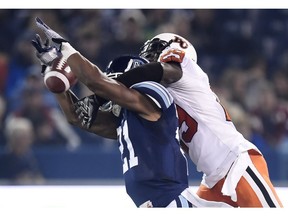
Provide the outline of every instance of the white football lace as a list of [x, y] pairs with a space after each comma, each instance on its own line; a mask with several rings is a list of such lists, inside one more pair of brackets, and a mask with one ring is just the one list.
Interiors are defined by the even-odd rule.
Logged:
[[56, 69], [60, 69], [59, 70], [63, 68], [64, 68], [65, 62], [66, 64], [66, 59], [62, 57], [58, 63], [56, 67]]

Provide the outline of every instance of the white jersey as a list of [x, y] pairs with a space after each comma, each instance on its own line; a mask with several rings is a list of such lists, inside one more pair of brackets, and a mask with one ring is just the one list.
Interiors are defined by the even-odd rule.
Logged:
[[196, 166], [198, 171], [204, 173], [203, 181], [207, 186], [212, 187], [221, 179], [226, 175], [229, 169], [240, 153], [251, 149], [255, 149], [259, 151], [256, 146], [244, 138], [242, 134], [238, 132], [225, 109], [220, 103], [218, 98], [215, 93], [211, 90], [207, 74], [190, 58], [182, 51], [169, 48], [160, 55], [159, 61], [169, 62], [169, 59], [179, 61], [182, 67], [183, 75], [181, 79], [167, 87], [177, 105], [179, 119], [180, 123], [179, 127], [180, 137], [189, 149], [189, 156]]

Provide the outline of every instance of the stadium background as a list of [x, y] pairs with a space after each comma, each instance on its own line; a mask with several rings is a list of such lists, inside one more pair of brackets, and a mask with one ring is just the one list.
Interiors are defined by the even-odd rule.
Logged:
[[[71, 44], [91, 61], [104, 70], [110, 59], [122, 54], [137, 54], [145, 41], [160, 32], [174, 32], [188, 39], [196, 48], [198, 55], [198, 63], [209, 75], [212, 87], [227, 108], [238, 130], [248, 139], [255, 143], [267, 160], [271, 179], [276, 186], [287, 186], [288, 178], [288, 104], [288, 48], [288, 10], [282, 9], [139, 9], [87, 9], [83, 10], [69, 9], [42, 10], [34, 9], [2, 9], [0, 13], [0, 179], [1, 185], [21, 185], [25, 184], [36, 185], [43, 184], [82, 185], [117, 184], [122, 183], [122, 171], [118, 148], [115, 142], [87, 133], [67, 124], [52, 94], [45, 89], [40, 72], [40, 66], [30, 42], [36, 31], [34, 20], [37, 15], [55, 30], [70, 40]], [[27, 138], [27, 133], [17, 133], [17, 129], [26, 131], [12, 120], [15, 116], [27, 118], [32, 124], [32, 139]], [[189, 161], [191, 185], [198, 185], [201, 180], [201, 174], [196, 171], [194, 165]], [[80, 98], [90, 91], [79, 83], [73, 89]], [[18, 145], [10, 145], [11, 138]], [[11, 149], [22, 154], [13, 155]], [[24, 151], [22, 147], [26, 142], [26, 147]]]

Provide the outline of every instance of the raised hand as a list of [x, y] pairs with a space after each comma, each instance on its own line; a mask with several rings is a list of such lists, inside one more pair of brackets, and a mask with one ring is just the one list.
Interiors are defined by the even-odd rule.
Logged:
[[31, 43], [34, 47], [36, 50], [36, 55], [38, 59], [39, 59], [42, 66], [42, 70], [41, 72], [43, 76], [45, 70], [47, 66], [50, 66], [55, 59], [62, 54], [57, 51], [56, 47], [53, 47], [49, 45], [49, 41], [47, 38], [44, 44], [41, 39], [41, 38], [37, 33], [35, 36], [35, 39], [31, 41]]
[[52, 41], [54, 46], [59, 50], [57, 51], [61, 51], [61, 46], [63, 42], [67, 42], [69, 41], [65, 39], [59, 34], [53, 30], [38, 17], [35, 18], [37, 27], [41, 29], [48, 39], [48, 40]]

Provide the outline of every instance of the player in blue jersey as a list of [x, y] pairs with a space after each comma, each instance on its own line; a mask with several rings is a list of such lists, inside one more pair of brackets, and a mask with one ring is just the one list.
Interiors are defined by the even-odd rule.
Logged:
[[[123, 172], [127, 194], [129, 195], [137, 207], [166, 207], [170, 205], [180, 207], [192, 207], [191, 203], [180, 194], [188, 188], [188, 181], [187, 162], [185, 157], [179, 146], [178, 133], [178, 121], [175, 106], [172, 98], [165, 88], [156, 83], [150, 82], [144, 82], [132, 86], [131, 89], [119, 85], [118, 91], [130, 97], [127, 101], [125, 97], [120, 97], [123, 102], [117, 102], [122, 107], [118, 117], [112, 116], [113, 121], [117, 126], [117, 130], [114, 130], [114, 138], [117, 138], [123, 164]], [[91, 127], [91, 131], [101, 135], [101, 131], [107, 129], [110, 130], [110, 124], [101, 124], [100, 121], [97, 117], [95, 123], [96, 127]], [[112, 82], [109, 77], [115, 74], [109, 73], [102, 82]], [[141, 58], [130, 61], [140, 62]], [[98, 133], [99, 123], [102, 129]], [[101, 118], [101, 110], [97, 115]], [[67, 96], [69, 93], [62, 93]], [[101, 90], [105, 91], [105, 87]], [[72, 70], [75, 69], [72, 65]], [[58, 98], [62, 96], [57, 95]], [[107, 123], [107, 120], [103, 122]]]
[[[73, 72], [77, 75], [78, 79], [88, 86], [96, 94], [120, 106], [122, 110], [115, 117], [115, 112], [99, 111], [93, 125], [89, 131], [108, 138], [117, 138], [123, 164], [123, 172], [127, 194], [129, 195], [137, 207], [192, 207], [192, 202], [186, 194], [189, 194], [187, 161], [179, 145], [178, 132], [178, 120], [175, 105], [171, 96], [163, 86], [154, 82], [143, 82], [128, 88], [116, 82], [109, 76], [114, 74], [112, 68], [107, 75], [93, 65], [78, 52], [70, 53], [68, 57], [64, 51], [63, 55], [67, 60], [68, 64]], [[68, 120], [73, 123], [79, 126], [79, 120], [73, 111], [73, 105], [76, 96], [70, 91], [55, 95]], [[123, 57], [125, 68], [129, 68], [145, 62], [140, 58]], [[51, 56], [51, 48], [45, 47], [38, 57], [45, 64], [44, 55]], [[33, 46], [38, 46], [37, 50], [44, 47], [39, 40]], [[84, 76], [82, 71], [92, 71], [93, 68], [93, 75], [88, 73]], [[114, 128], [111, 133], [111, 127]], [[107, 135], [105, 131], [109, 131]], [[181, 194], [185, 191], [185, 195]]]
[[[151, 115], [148, 113], [143, 115], [126, 108], [122, 105], [121, 111], [113, 114], [119, 116], [120, 123], [117, 129], [117, 133], [122, 162], [123, 162], [123, 173], [127, 192], [137, 206], [154, 207], [165, 207], [169, 205], [180, 207], [192, 207], [192, 204], [180, 195], [188, 186], [187, 169], [187, 161], [180, 148], [178, 136], [178, 120], [174, 103], [172, 98], [165, 88], [158, 84], [153, 82], [143, 82], [132, 86], [131, 89], [135, 90], [143, 95], [153, 105], [156, 112]], [[109, 71], [108, 76], [115, 78], [122, 73], [118, 72], [146, 63], [145, 60], [137, 57], [123, 56], [112, 61], [106, 71]], [[111, 109], [114, 108], [112, 104]]]

